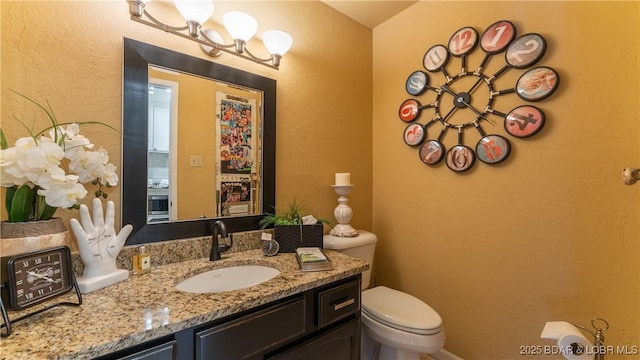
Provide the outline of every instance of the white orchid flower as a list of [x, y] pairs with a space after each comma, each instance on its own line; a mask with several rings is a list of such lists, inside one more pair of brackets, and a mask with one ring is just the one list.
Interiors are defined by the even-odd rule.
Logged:
[[76, 204], [78, 200], [83, 198], [87, 195], [87, 191], [82, 184], [77, 182], [78, 177], [74, 175], [68, 175], [64, 178], [67, 180], [61, 180], [53, 178], [48, 189], [42, 189], [38, 190], [38, 195], [45, 196], [45, 201], [49, 206], [56, 207], [61, 207], [68, 208]]
[[60, 182], [68, 182], [70, 181], [78, 183], [78, 177], [75, 175], [66, 175], [64, 170], [59, 167], [50, 167], [50, 168], [42, 172], [36, 183], [37, 183], [40, 188], [47, 189], [51, 188], [55, 183]]
[[13, 148], [0, 149], [0, 180], [3, 187], [10, 187], [16, 185], [23, 185], [27, 181], [25, 177], [20, 176], [16, 176], [11, 173], [16, 171], [7, 171], [15, 166], [18, 156], [18, 152], [16, 148], [12, 147]]
[[[44, 106], [29, 98], [18, 94], [36, 105], [46, 114], [53, 125], [36, 137], [25, 137], [17, 139], [14, 146], [6, 149], [0, 149], [0, 185], [12, 189], [13, 202], [7, 203], [7, 211], [10, 215], [9, 221], [14, 222], [50, 219], [58, 207], [70, 208], [77, 205], [79, 200], [86, 196], [87, 191], [82, 184], [91, 182], [100, 185], [95, 194], [106, 198], [107, 194], [102, 191], [103, 186], [116, 186], [119, 179], [114, 165], [109, 163], [109, 157], [106, 150], [90, 151], [94, 146], [89, 139], [80, 134], [80, 125], [72, 122], [64, 127], [59, 124], [49, 106]], [[37, 209], [25, 199], [32, 195], [42, 196], [49, 207]]]
[[79, 125], [74, 123], [67, 126], [67, 130], [64, 130], [63, 146], [65, 153], [65, 158], [72, 159], [75, 155], [78, 150], [86, 148], [90, 149], [94, 146], [89, 139], [80, 134], [79, 133]]
[[108, 161], [108, 153], [103, 149], [96, 151], [86, 151], [83, 149], [78, 149], [75, 155], [71, 160], [69, 166], [70, 170], [77, 174], [79, 176], [80, 182], [85, 183], [90, 182], [101, 177], [105, 172], [105, 165]]
[[100, 183], [103, 185], [116, 186], [119, 180], [118, 176], [116, 172], [116, 168], [114, 164], [110, 163], [105, 166], [105, 172], [104, 174], [100, 176]]
[[25, 182], [29, 181], [35, 183], [43, 170], [47, 165], [47, 156], [44, 150], [38, 146], [32, 138], [31, 141], [22, 141], [24, 138], [16, 142], [16, 159], [12, 166], [7, 167], [5, 171], [17, 178], [21, 178]]

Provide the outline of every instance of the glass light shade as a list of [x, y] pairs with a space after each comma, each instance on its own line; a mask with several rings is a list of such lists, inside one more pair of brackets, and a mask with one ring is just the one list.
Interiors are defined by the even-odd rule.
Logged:
[[174, 0], [174, 3], [181, 15], [187, 22], [191, 21], [200, 24], [204, 24], [212, 15], [214, 11], [214, 3], [210, 0]]
[[292, 37], [287, 33], [283, 31], [277, 30], [268, 30], [263, 33], [263, 41], [265, 46], [271, 55], [276, 54], [282, 56], [291, 48], [293, 41]]
[[256, 34], [258, 25], [256, 20], [251, 16], [245, 13], [237, 11], [232, 11], [224, 14], [223, 19], [223, 23], [226, 29], [234, 40], [242, 40], [246, 42], [248, 41]]

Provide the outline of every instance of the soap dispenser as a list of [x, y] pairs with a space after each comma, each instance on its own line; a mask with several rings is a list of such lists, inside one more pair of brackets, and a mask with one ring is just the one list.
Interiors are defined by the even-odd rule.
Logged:
[[146, 251], [146, 246], [140, 246], [137, 253], [133, 257], [133, 270], [134, 274], [142, 274], [149, 273], [151, 269], [151, 260], [150, 255]]

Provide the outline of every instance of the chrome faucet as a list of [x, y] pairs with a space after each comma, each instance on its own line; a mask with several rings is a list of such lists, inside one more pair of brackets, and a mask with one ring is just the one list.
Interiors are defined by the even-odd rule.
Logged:
[[231, 241], [229, 245], [218, 245], [218, 234], [223, 238], [228, 237], [228, 232], [226, 226], [224, 222], [219, 220], [213, 224], [212, 229], [212, 246], [210, 256], [210, 261], [213, 261], [221, 259], [221, 253], [230, 249], [234, 240], [231, 237]]

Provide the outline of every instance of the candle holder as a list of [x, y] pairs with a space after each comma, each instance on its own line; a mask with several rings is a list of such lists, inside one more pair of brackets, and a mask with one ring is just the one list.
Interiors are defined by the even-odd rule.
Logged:
[[353, 212], [349, 205], [347, 196], [355, 185], [332, 185], [332, 187], [339, 196], [338, 201], [339, 205], [334, 209], [334, 216], [339, 223], [330, 231], [330, 235], [341, 237], [355, 237], [359, 235], [358, 233], [349, 223], [353, 216]]

